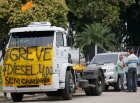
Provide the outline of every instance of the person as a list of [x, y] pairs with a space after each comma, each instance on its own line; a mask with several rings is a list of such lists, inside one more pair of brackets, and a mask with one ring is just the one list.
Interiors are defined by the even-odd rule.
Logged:
[[128, 60], [127, 60], [129, 55], [130, 55], [129, 51], [126, 55], [126, 58], [124, 58], [125, 68], [126, 81], [126, 86], [128, 91], [128, 68], [127, 64]]
[[124, 91], [124, 66], [125, 68], [124, 64], [123, 57], [122, 55], [119, 55], [119, 60], [117, 62], [117, 71], [120, 79], [121, 87], [121, 91]]
[[128, 68], [128, 92], [132, 92], [132, 88], [133, 90], [133, 92], [137, 92], [137, 87], [136, 86], [137, 82], [136, 84], [137, 78], [137, 71], [138, 59], [136, 55], [134, 54], [134, 50], [130, 50], [130, 56], [129, 54], [127, 61], [128, 59], [128, 64], [127, 62]]

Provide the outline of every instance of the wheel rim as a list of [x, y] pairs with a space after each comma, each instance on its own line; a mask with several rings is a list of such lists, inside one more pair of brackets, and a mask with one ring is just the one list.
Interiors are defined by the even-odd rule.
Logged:
[[97, 80], [98, 80], [97, 84], [98, 82], [98, 87], [99, 91], [102, 91], [102, 77], [100, 75]]

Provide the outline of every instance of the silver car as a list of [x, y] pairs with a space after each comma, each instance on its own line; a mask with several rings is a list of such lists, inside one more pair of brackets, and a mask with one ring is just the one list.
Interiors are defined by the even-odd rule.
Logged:
[[[119, 91], [120, 89], [120, 79], [117, 72], [116, 64], [119, 58], [120, 53], [122, 56], [123, 54], [124, 59], [126, 56], [126, 52], [113, 52], [109, 53], [103, 53], [95, 55], [90, 63], [91, 64], [95, 64], [97, 66], [101, 65], [100, 66], [103, 70], [105, 77], [105, 90], [108, 90], [109, 86], [113, 86], [115, 91]], [[124, 79], [125, 81], [124, 83], [126, 83], [126, 78]]]

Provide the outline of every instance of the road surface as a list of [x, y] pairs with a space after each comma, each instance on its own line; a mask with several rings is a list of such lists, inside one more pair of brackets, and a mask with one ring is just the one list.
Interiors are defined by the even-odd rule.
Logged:
[[62, 99], [61, 97], [48, 97], [44, 94], [45, 95], [36, 96], [34, 97], [24, 98], [22, 102], [17, 102], [20, 103], [140, 103], [140, 87], [138, 87], [138, 92], [134, 92], [130, 93], [126, 92], [115, 92], [112, 90], [107, 91], [109, 92], [103, 92], [101, 96], [87, 96], [83, 93], [85, 92], [80, 92], [75, 94], [72, 100], [67, 100], [67, 101]]

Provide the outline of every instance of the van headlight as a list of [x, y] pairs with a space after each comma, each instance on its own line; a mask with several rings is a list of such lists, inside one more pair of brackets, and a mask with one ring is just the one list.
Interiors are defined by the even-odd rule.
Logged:
[[107, 72], [114, 72], [114, 69], [112, 68], [110, 68], [105, 71]]

